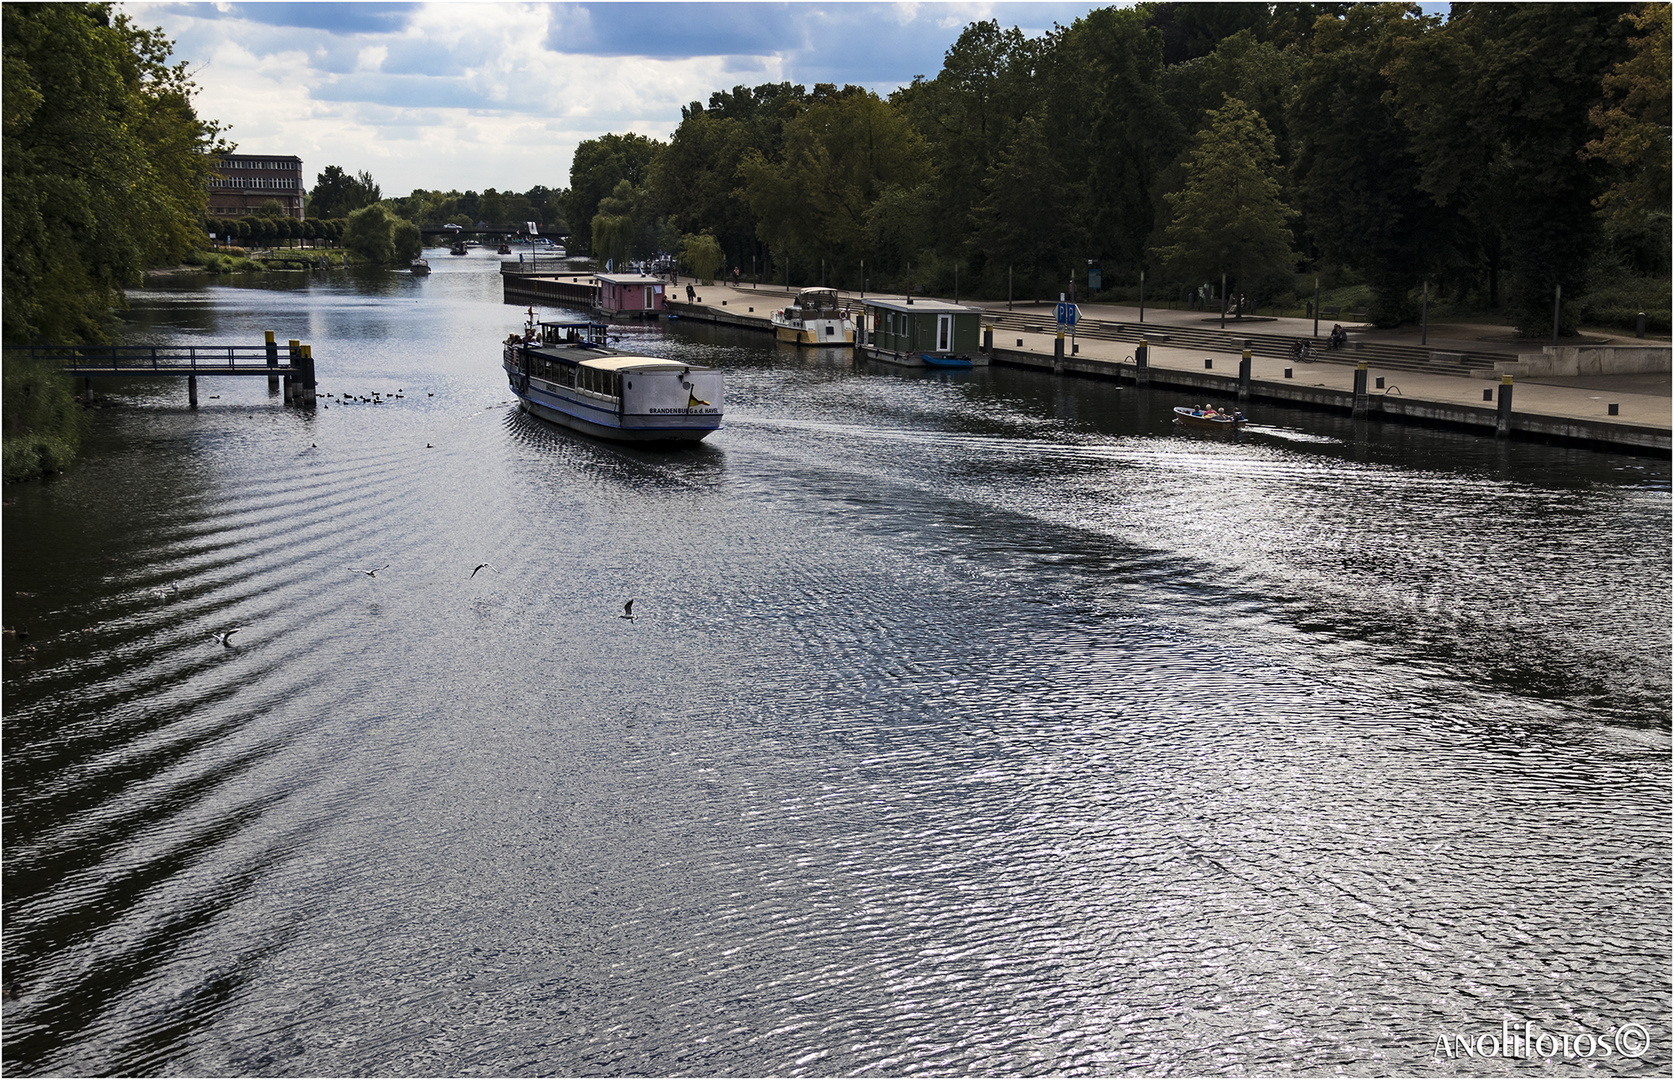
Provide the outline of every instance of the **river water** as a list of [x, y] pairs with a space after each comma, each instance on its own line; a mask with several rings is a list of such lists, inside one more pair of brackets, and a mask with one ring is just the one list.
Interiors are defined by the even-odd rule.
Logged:
[[1240, 439], [1176, 431], [1165, 420], [1178, 395], [1004, 369], [907, 373], [690, 323], [620, 328], [627, 344], [725, 369], [726, 427], [693, 450], [624, 449], [565, 434], [508, 408], [497, 343], [522, 324], [486, 254], [437, 260], [430, 279], [388, 274], [260, 286], [188, 278], [133, 294], [131, 342], [259, 343], [264, 329], [312, 343], [327, 397], [313, 414], [280, 407], [261, 380], [205, 380], [196, 412], [177, 383], [108, 386], [85, 461], [67, 476], [5, 492], [4, 883], [5, 1067], [16, 1075], [749, 1075], [1668, 1072], [1670, 965], [1670, 463], [1267, 409]]

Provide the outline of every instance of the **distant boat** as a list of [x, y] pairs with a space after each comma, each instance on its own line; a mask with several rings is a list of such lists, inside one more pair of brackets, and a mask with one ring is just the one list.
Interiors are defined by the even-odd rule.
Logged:
[[1247, 418], [1239, 411], [1218, 410], [1211, 406], [1197, 407], [1174, 407], [1176, 422], [1186, 426], [1220, 430], [1234, 430], [1247, 424]]
[[469, 254], [465, 244], [456, 240], [450, 248], [449, 255], [462, 256]]
[[498, 249], [498, 254], [505, 255], [512, 253], [512, 249], [508, 242], [502, 241]]
[[801, 345], [853, 345], [855, 338], [855, 325], [851, 316], [840, 306], [838, 290], [831, 288], [806, 288], [798, 292], [794, 304], [772, 314], [771, 321], [777, 341]]
[[926, 365], [934, 367], [951, 368], [972, 368], [975, 364], [969, 356], [931, 353], [922, 353], [921, 355]]
[[410, 272], [415, 275], [428, 275], [431, 271], [430, 265], [426, 259], [422, 258], [414, 258], [410, 264]]

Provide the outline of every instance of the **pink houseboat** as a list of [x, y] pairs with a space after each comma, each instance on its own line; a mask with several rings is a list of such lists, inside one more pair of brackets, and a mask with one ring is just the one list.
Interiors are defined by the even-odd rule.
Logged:
[[665, 282], [660, 278], [649, 275], [634, 273], [630, 274], [597, 274], [598, 288], [596, 306], [605, 314], [649, 317], [654, 318], [666, 313]]

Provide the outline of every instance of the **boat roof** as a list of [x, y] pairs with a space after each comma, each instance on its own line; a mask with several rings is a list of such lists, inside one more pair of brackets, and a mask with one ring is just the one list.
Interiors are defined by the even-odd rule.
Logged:
[[864, 302], [864, 306], [887, 309], [901, 312], [960, 313], [984, 314], [985, 310], [935, 299], [917, 299], [910, 302], [906, 300], [885, 300], [868, 297]]
[[798, 298], [803, 296], [816, 294], [821, 295], [830, 295], [834, 296], [838, 294], [838, 290], [833, 287], [810, 287], [799, 289], [797, 293]]
[[595, 274], [596, 279], [616, 284], [664, 284], [664, 279], [651, 275], [636, 273], [628, 274]]
[[591, 358], [581, 361], [581, 366], [608, 371], [653, 371], [706, 370], [700, 366], [663, 358], [638, 355], [611, 355]]

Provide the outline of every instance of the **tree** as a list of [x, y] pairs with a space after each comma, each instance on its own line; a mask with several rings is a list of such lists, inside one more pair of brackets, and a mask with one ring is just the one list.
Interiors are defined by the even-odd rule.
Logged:
[[924, 142], [890, 104], [869, 91], [853, 86], [821, 94], [785, 127], [785, 146], [781, 161], [771, 162], [754, 150], [738, 166], [745, 199], [758, 220], [758, 235], [774, 249], [790, 252], [801, 264], [810, 265], [823, 258], [836, 265], [855, 266], [867, 255], [866, 213], [884, 190], [892, 186], [912, 188], [930, 176]]
[[717, 239], [711, 233], [687, 234], [681, 238], [679, 257], [682, 264], [693, 274], [707, 284], [712, 282], [716, 274], [725, 264], [725, 256]]
[[1617, 170], [1597, 202], [1615, 229], [1659, 234], [1663, 253], [1667, 250], [1669, 211], [1674, 194], [1671, 190], [1669, 103], [1674, 94], [1670, 70], [1671, 32], [1669, 3], [1650, 3], [1621, 16], [1643, 36], [1628, 39], [1634, 55], [1615, 66], [1603, 79], [1604, 98], [1590, 109], [1588, 120], [1600, 133], [1584, 146], [1584, 155], [1612, 165]]
[[[1599, 102], [1604, 78], [1633, 54], [1625, 39], [1632, 30], [1621, 19], [1627, 5], [1576, 4], [1460, 4], [1445, 24], [1409, 42], [1386, 70], [1395, 85], [1399, 116], [1413, 132], [1421, 187], [1442, 205], [1453, 206], [1487, 239], [1491, 296], [1496, 298], [1499, 251], [1510, 274], [1509, 309], [1515, 324], [1527, 334], [1549, 334], [1555, 290], [1572, 299], [1585, 292], [1588, 266], [1603, 237], [1593, 203], [1603, 194], [1610, 166], [1583, 151], [1596, 131], [1588, 117]], [[1577, 305], [1565, 304], [1562, 331], [1573, 332]]]
[[1410, 294], [1424, 275], [1452, 262], [1449, 253], [1462, 224], [1454, 213], [1440, 207], [1422, 188], [1412, 134], [1396, 113], [1394, 85], [1383, 72], [1408, 42], [1439, 24], [1439, 18], [1415, 17], [1399, 4], [1360, 4], [1341, 19], [1321, 19], [1312, 40], [1313, 51], [1303, 67], [1290, 116], [1299, 151], [1295, 171], [1304, 219], [1323, 256], [1334, 263], [1362, 272], [1373, 293], [1368, 316], [1379, 326], [1393, 326], [1418, 315]]
[[1032, 288], [1050, 287], [1074, 274], [1073, 262], [1085, 246], [1085, 234], [1075, 210], [1084, 200], [1084, 188], [1062, 168], [1047, 141], [1043, 124], [1033, 113], [1021, 120], [1009, 145], [1003, 149], [984, 182], [984, 200], [969, 213], [978, 243], [995, 267], [1015, 266]]
[[315, 188], [309, 193], [308, 208], [311, 215], [322, 219], [345, 218], [355, 211], [378, 202], [381, 198], [381, 190], [369, 173], [364, 170], [354, 176], [347, 174], [339, 165], [328, 165], [317, 177]]
[[1038, 77], [1047, 111], [1047, 139], [1071, 176], [1084, 180], [1086, 199], [1074, 211], [1087, 230], [1088, 255], [1111, 261], [1105, 264], [1137, 269], [1142, 265], [1144, 246], [1157, 228], [1159, 178], [1185, 148], [1188, 131], [1161, 94], [1163, 36], [1136, 9], [1098, 8], [1046, 40]]
[[172, 45], [158, 30], [141, 30], [106, 4], [4, 4], [3, 148], [0, 152], [5, 242], [3, 249], [4, 337], [8, 342], [31, 338], [64, 341], [103, 341], [105, 317], [124, 305], [123, 287], [138, 283], [145, 265], [176, 262], [205, 239], [202, 222], [215, 157], [232, 149], [218, 138], [219, 126], [196, 117], [185, 63], [167, 64]]
[[[962, 222], [989, 196], [985, 186], [1002, 153], [1013, 143], [1017, 124], [1040, 104], [1036, 75], [1042, 64], [1041, 43], [1026, 38], [1018, 28], [1003, 29], [996, 20], [969, 23], [944, 55], [943, 68], [931, 81], [920, 78], [891, 96], [891, 102], [921, 136], [940, 180], [933, 192], [936, 202], [928, 213], [944, 222]], [[941, 230], [933, 239], [934, 246], [948, 258], [970, 251], [961, 230]], [[1037, 111], [1036, 122], [1049, 123], [1046, 113]]]
[[398, 218], [383, 204], [374, 204], [355, 211], [347, 218], [343, 238], [346, 247], [363, 260], [381, 266], [393, 266], [405, 264], [422, 252], [419, 230], [416, 225]]
[[590, 230], [595, 256], [610, 263], [614, 267], [628, 258], [633, 252], [636, 229], [632, 212], [634, 192], [630, 182], [624, 179], [619, 182], [611, 195], [599, 202], [597, 212], [592, 218]]
[[571, 180], [565, 212], [573, 230], [571, 248], [576, 251], [596, 254], [591, 233], [591, 224], [602, 200], [613, 195], [621, 181], [628, 181], [631, 190], [642, 188], [647, 184], [654, 160], [666, 144], [630, 132], [625, 135], [608, 134], [579, 144], [572, 159]]
[[1289, 221], [1296, 216], [1281, 200], [1273, 137], [1258, 114], [1238, 98], [1227, 98], [1220, 109], [1209, 111], [1209, 124], [1199, 135], [1184, 165], [1185, 188], [1165, 195], [1174, 215], [1164, 234], [1165, 245], [1154, 252], [1166, 272], [1178, 281], [1210, 280], [1226, 272], [1231, 289], [1258, 293], [1272, 289], [1280, 278], [1291, 273], [1300, 257], [1293, 248]]

